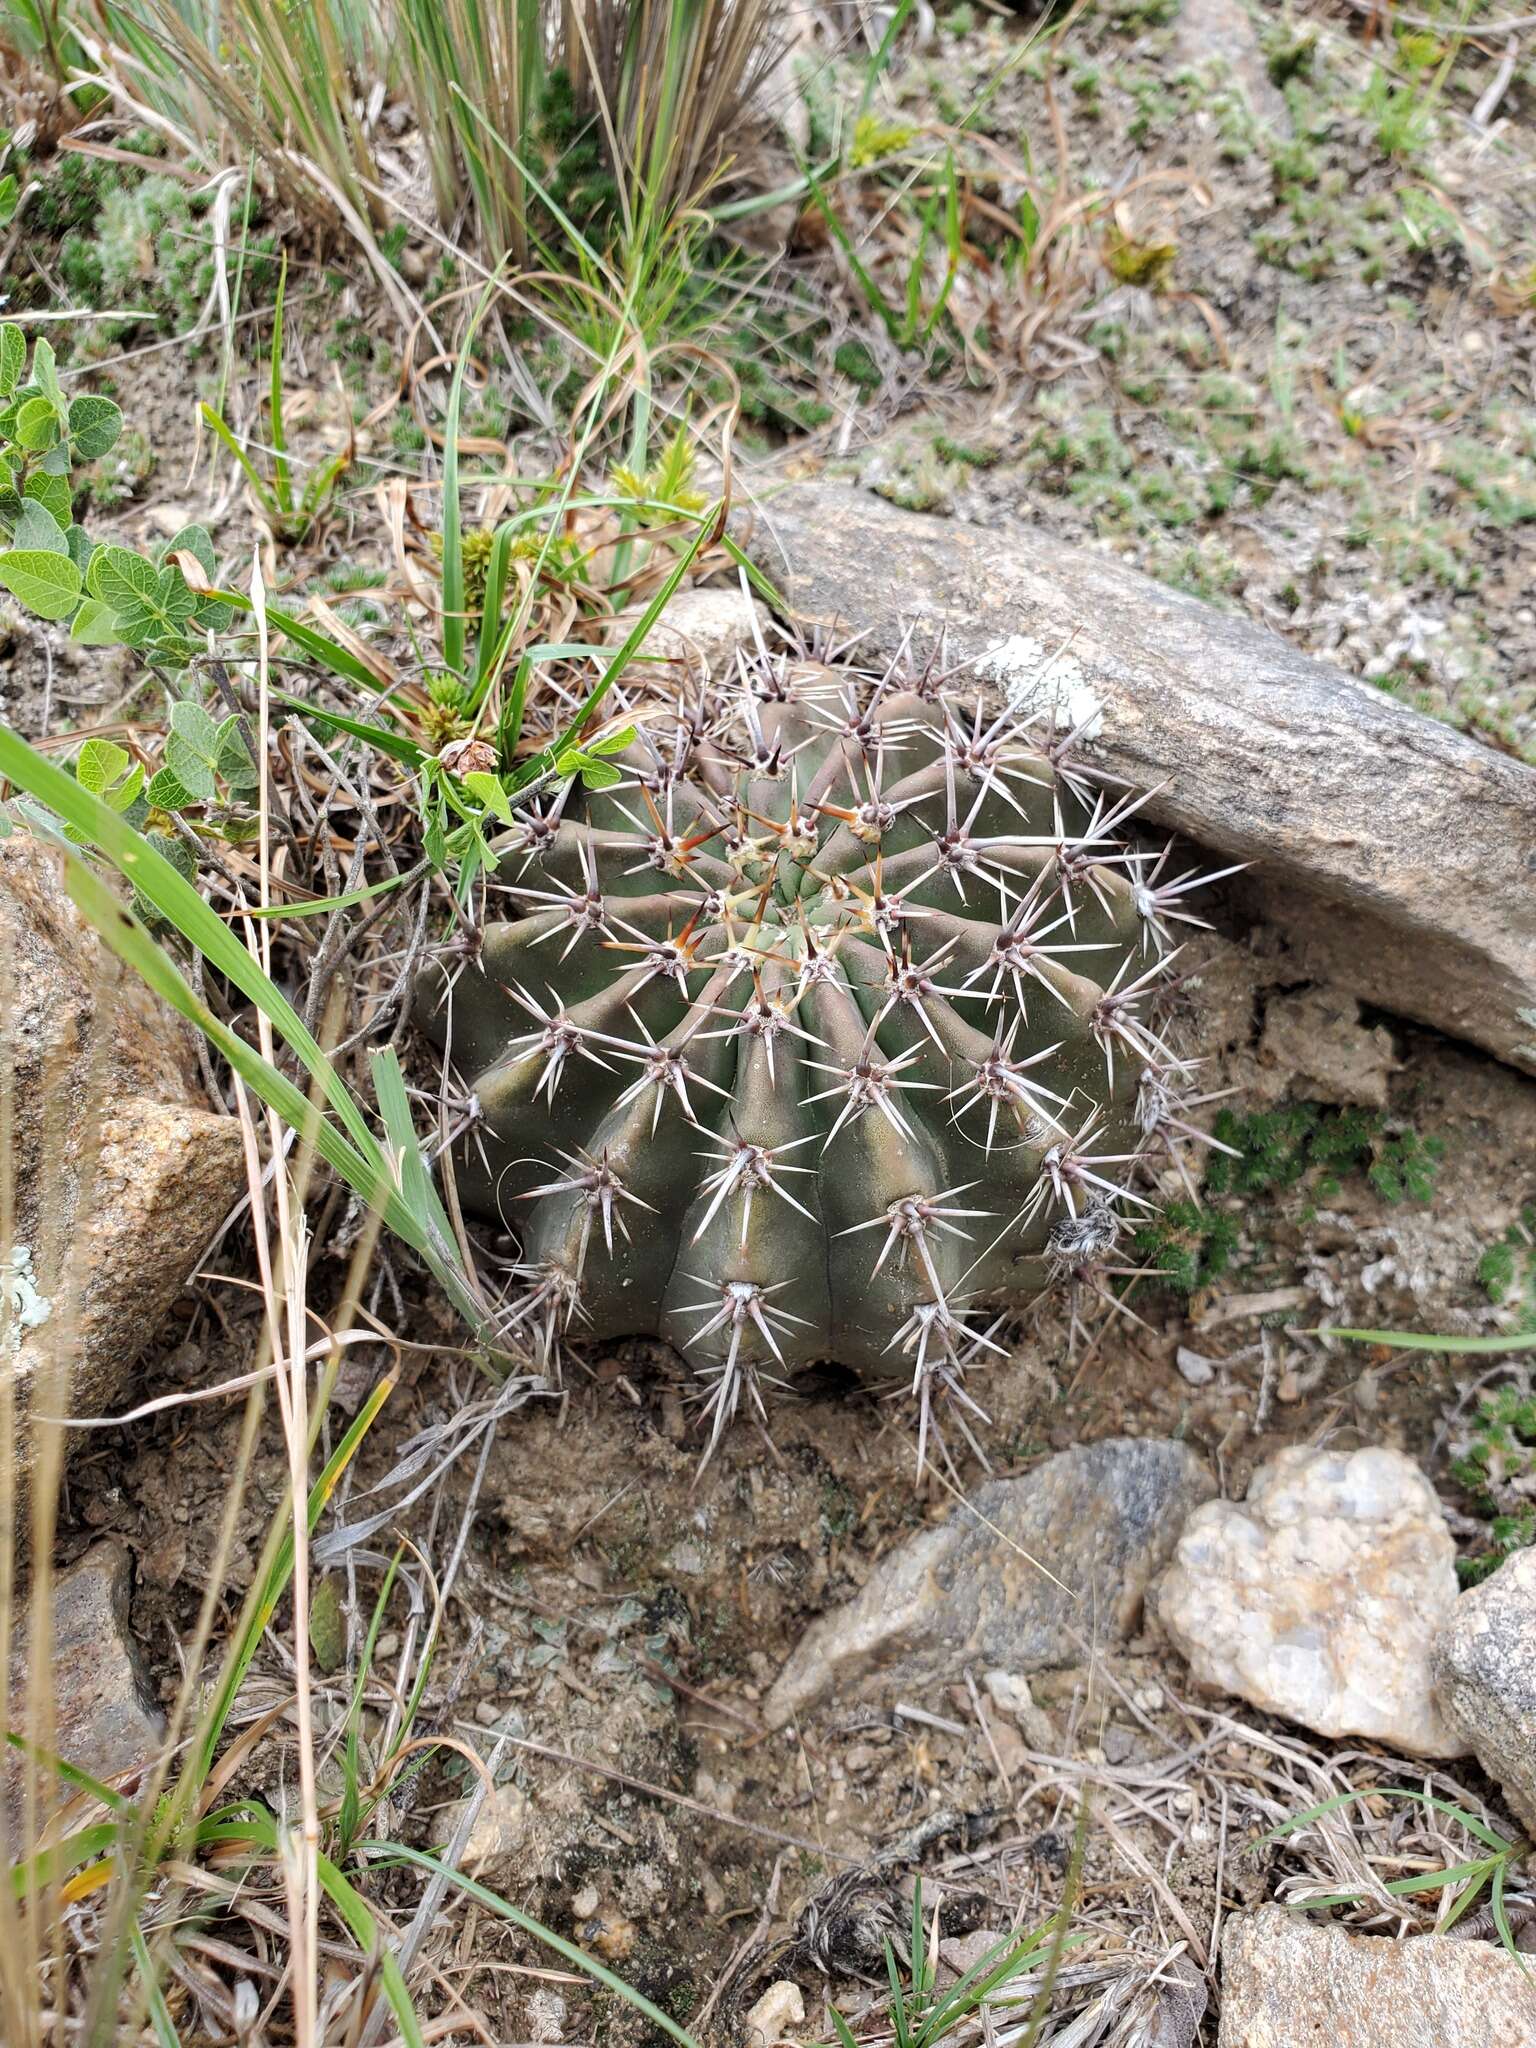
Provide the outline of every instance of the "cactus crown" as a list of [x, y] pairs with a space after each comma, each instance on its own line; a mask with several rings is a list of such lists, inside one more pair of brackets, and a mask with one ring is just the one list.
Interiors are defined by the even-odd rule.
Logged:
[[458, 1165], [461, 1200], [512, 1230], [521, 1244], [519, 1320], [547, 1354], [573, 1322], [593, 1338], [659, 1333], [704, 1377], [714, 1435], [757, 1381], [820, 1359], [958, 1394], [960, 1368], [995, 1344], [984, 1312], [1029, 1300], [1054, 1277], [1102, 1265], [1130, 1211], [1150, 1206], [1125, 1184], [1130, 1161], [1177, 1128], [1176, 1065], [1148, 1017], [1191, 880], [1116, 837], [1137, 800], [1098, 792], [1068, 764], [1065, 743], [1033, 742], [1019, 719], [942, 684], [761, 655], [722, 702], [648, 710], [610, 789], [567, 788], [505, 841], [497, 881], [510, 921], [488, 924], [478, 960], [428, 968], [418, 994], [423, 1021], [472, 1089], [476, 1123]]

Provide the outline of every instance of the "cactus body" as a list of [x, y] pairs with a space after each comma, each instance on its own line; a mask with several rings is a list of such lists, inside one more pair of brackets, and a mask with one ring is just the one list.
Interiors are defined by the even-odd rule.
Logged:
[[503, 852], [498, 878], [511, 921], [488, 924], [479, 958], [423, 977], [419, 1013], [478, 1103], [478, 1125], [457, 1166], [462, 1201], [518, 1237], [524, 1324], [552, 1342], [568, 1324], [593, 1338], [658, 1333], [713, 1382], [717, 1425], [755, 1378], [830, 1359], [877, 1379], [950, 1372], [986, 1336], [985, 1309], [1031, 1299], [1056, 1272], [1100, 1263], [1116, 1239], [1129, 1162], [1165, 1124], [1170, 1070], [1144, 1007], [1164, 974], [1169, 918], [1183, 918], [1182, 889], [1115, 837], [1135, 801], [1098, 793], [1036, 746], [1017, 721], [931, 687], [763, 659], [713, 720], [672, 709], [645, 722], [612, 790], [568, 789], [561, 804], [524, 819]]

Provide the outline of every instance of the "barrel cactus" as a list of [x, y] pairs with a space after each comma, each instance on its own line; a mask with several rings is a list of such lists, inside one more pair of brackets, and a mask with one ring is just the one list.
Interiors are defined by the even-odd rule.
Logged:
[[1097, 789], [1017, 718], [929, 679], [865, 675], [803, 659], [759, 657], [720, 701], [642, 710], [612, 788], [573, 786], [523, 818], [501, 847], [490, 922], [475, 956], [433, 963], [418, 985], [418, 1013], [464, 1085], [473, 1126], [456, 1162], [462, 1205], [514, 1233], [519, 1249], [514, 1317], [548, 1352], [568, 1329], [593, 1339], [659, 1334], [703, 1377], [712, 1442], [743, 1396], [811, 1361], [837, 1361], [870, 1380], [913, 1382], [927, 1418], [935, 1391], [959, 1396], [964, 1365], [997, 1345], [993, 1322], [1059, 1277], [1097, 1271], [1147, 1197], [1126, 1186], [1131, 1162], [1176, 1131], [1179, 1074], [1152, 1013], [1191, 882], [1119, 838], [1137, 799]]

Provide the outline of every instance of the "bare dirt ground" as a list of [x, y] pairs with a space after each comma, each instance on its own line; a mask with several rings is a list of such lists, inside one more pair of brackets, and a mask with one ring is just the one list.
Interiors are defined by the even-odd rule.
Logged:
[[[689, 1387], [663, 1347], [638, 1342], [578, 1360], [564, 1389], [507, 1417], [486, 1465], [422, 1726], [473, 1743], [512, 1788], [514, 1827], [495, 1874], [515, 1901], [594, 1949], [678, 2017], [695, 2017], [716, 1990], [722, 2023], [778, 1974], [829, 1990], [860, 1958], [776, 1950], [829, 1881], [906, 1842], [888, 1886], [916, 1867], [952, 1897], [956, 1935], [1040, 1919], [1061, 1898], [1080, 1793], [1089, 1794], [1081, 1995], [1147, 2000], [1159, 1962], [1180, 1942], [1204, 1971], [1222, 1911], [1270, 1894], [1290, 1865], [1273, 1849], [1244, 1855], [1257, 1830], [1296, 1810], [1346, 1783], [1396, 1782], [1400, 1767], [1195, 1696], [1178, 1662], [1152, 1637], [1035, 1680], [1036, 1720], [1022, 1731], [957, 1686], [909, 1700], [912, 1718], [838, 1701], [795, 1730], [765, 1738], [756, 1707], [809, 1618], [856, 1592], [877, 1556], [954, 1503], [943, 1481], [914, 1486], [910, 1422], [830, 1369], [773, 1405], [769, 1430], [738, 1426], [702, 1478]], [[1387, 1203], [1357, 1174], [1320, 1200], [1315, 1180], [1245, 1209], [1231, 1269], [1186, 1301], [1149, 1286], [1133, 1298], [1141, 1322], [1098, 1318], [1074, 1357], [1065, 1304], [1046, 1306], [981, 1388], [993, 1471], [1015, 1475], [1054, 1450], [1112, 1435], [1175, 1436], [1197, 1448], [1232, 1497], [1273, 1450], [1297, 1442], [1398, 1444], [1447, 1486], [1447, 1441], [1469, 1377], [1438, 1356], [1324, 1345], [1300, 1333], [1322, 1321], [1480, 1331], [1493, 1314], [1474, 1276], [1481, 1252], [1516, 1215], [1536, 1153], [1536, 1089], [1507, 1069], [1427, 1035], [1360, 1020], [1339, 992], [1296, 987], [1276, 941], [1263, 931], [1208, 941], [1195, 991], [1216, 1086], [1259, 1109], [1293, 1092], [1386, 1093], [1389, 1117], [1444, 1143], [1432, 1201]], [[136, 1628], [169, 1693], [199, 1587], [198, 1550], [219, 1509], [239, 1422], [205, 1413], [98, 1438], [71, 1472], [68, 1535], [119, 1534], [137, 1558]], [[587, 1994], [473, 1912], [446, 1943], [439, 1961], [515, 2039], [584, 2038]], [[448, 1316], [405, 1280], [409, 1353], [382, 1447], [442, 1418], [475, 1387]], [[230, 1292], [211, 1281], [143, 1377], [145, 1395], [232, 1375], [250, 1362], [256, 1330]], [[400, 1798], [397, 1826], [430, 1840], [466, 1780], [453, 1759]], [[472, 1480], [467, 1460], [430, 1507], [399, 1522], [442, 1567]], [[275, 1437], [229, 1582], [237, 1600], [284, 1477]], [[389, 1453], [383, 1448], [340, 1506], [360, 1513]], [[1443, 1783], [1488, 1795], [1473, 1769], [1460, 1767]], [[384, 1669], [403, 1650], [399, 1626], [382, 1643]], [[358, 1359], [354, 1399], [377, 1363]]]

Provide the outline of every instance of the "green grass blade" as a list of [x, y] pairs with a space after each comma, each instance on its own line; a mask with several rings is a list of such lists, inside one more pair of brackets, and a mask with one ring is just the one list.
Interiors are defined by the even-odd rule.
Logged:
[[228, 425], [208, 402], [200, 402], [199, 410], [201, 418], [235, 460], [245, 476], [259, 502], [270, 515], [276, 517], [280, 512], [271, 487], [258, 472]]
[[[319, 1086], [355, 1143], [365, 1151], [375, 1145], [364, 1115], [297, 1012], [203, 897], [144, 837], [102, 801], [8, 727], [0, 723], [0, 775], [48, 807], [77, 832], [84, 843], [99, 849], [209, 963], [261, 1009]], [[118, 921], [131, 923], [121, 906], [108, 897]]]
[[121, 1837], [122, 1825], [118, 1819], [91, 1824], [72, 1833], [59, 1842], [11, 1865], [8, 1874], [13, 1895], [20, 1900], [45, 1885], [55, 1883], [64, 1874], [101, 1857], [116, 1846]]
[[1398, 1349], [1466, 1355], [1493, 1355], [1536, 1348], [1536, 1332], [1518, 1332], [1478, 1338], [1373, 1330], [1349, 1329], [1324, 1326], [1312, 1334], [1386, 1346]]
[[35, 1764], [47, 1769], [73, 1790], [87, 1793], [116, 1813], [126, 1816], [134, 1811], [132, 1802], [120, 1793], [61, 1757], [40, 1747], [15, 1731], [6, 1729], [4, 1741]]
[[442, 476], [442, 584], [443, 596], [442, 645], [445, 668], [463, 681], [467, 626], [460, 471], [458, 447], [464, 384], [476, 330], [488, 306], [493, 286], [488, 285], [472, 314], [455, 361], [446, 416]]
[[398, 874], [338, 895], [330, 897], [253, 907], [248, 914], [257, 919], [280, 919], [320, 915], [354, 907], [409, 884], [428, 872], [428, 864], [424, 861]]
[[[380, 687], [379, 675], [356, 655], [329, 636], [280, 607], [267, 603], [266, 614], [269, 624], [332, 674], [370, 694], [376, 693]], [[220, 588], [210, 590], [209, 597], [248, 615], [252, 610], [251, 600], [245, 593]]]
[[860, 2048], [856, 2038], [840, 2011], [835, 2007], [830, 2007], [829, 2012], [838, 2041], [838, 2048]]
[[[288, 1521], [257, 1599], [250, 1605], [232, 1653], [228, 1658], [206, 1717], [200, 1741], [194, 1782], [201, 1785], [206, 1779], [234, 1702], [261, 1640], [292, 1575], [295, 1549], [292, 1521]], [[307, 1504], [307, 1525], [312, 1535], [325, 1507], [393, 1387], [393, 1381], [385, 1379], [372, 1390], [311, 1487]]]
[[273, 495], [284, 523], [291, 523], [293, 512], [292, 481], [287, 455], [283, 401], [284, 310], [287, 264], [286, 248], [281, 261], [273, 311], [273, 334], [269, 373], [270, 436], [274, 455]]
[[609, 689], [633, 659], [710, 534], [724, 508], [716, 507], [713, 513], [702, 518], [697, 533], [608, 664], [601, 677], [557, 741], [529, 764], [512, 786], [516, 789], [553, 766], [560, 756], [574, 746]]
[[1507, 1841], [1463, 1807], [1432, 1794], [1405, 1787], [1379, 1787], [1367, 1792], [1350, 1791], [1336, 1795], [1297, 1814], [1260, 1837], [1255, 1847], [1267, 1846], [1301, 1830], [1323, 1816], [1368, 1798], [1400, 1798], [1423, 1804], [1458, 1822], [1498, 1855], [1514, 1854], [1519, 1845]]
[[378, 1924], [369, 1906], [346, 1877], [324, 1855], [316, 1855], [316, 1870], [320, 1883], [360, 1947], [367, 1953], [379, 1952], [380, 1981], [407, 2048], [425, 2048], [425, 2039], [396, 1956], [382, 1941]]
[[334, 730], [343, 732], [362, 741], [417, 772], [429, 757], [426, 750], [417, 742], [391, 728], [336, 712], [283, 692], [273, 692], [273, 700], [303, 717], [313, 719]]
[[917, 0], [900, 0], [878, 44], [867, 65], [858, 110], [860, 117], [867, 112], [877, 81], [890, 62], [891, 55], [903, 27], [913, 11]]
[[140, 1927], [136, 1923], [131, 1927], [129, 1938], [142, 1984], [149, 2017], [158, 2048], [181, 2048], [181, 2042], [159, 1984], [151, 1952]]
[[605, 1965], [480, 1884], [426, 1852], [392, 1843], [360, 1845], [360, 1853], [386, 1864], [409, 1864], [445, 1878], [457, 1889], [490, 1912], [512, 1923], [620, 1998], [675, 2041], [679, 2048], [698, 2048], [698, 2043], [681, 2025]]
[[807, 167], [805, 174], [811, 194], [829, 229], [842, 248], [857, 281], [871, 309], [881, 321], [891, 341], [898, 347], [902, 346], [901, 320], [886, 299], [860, 257], [819, 179]]
[[1501, 1860], [1493, 1871], [1490, 1898], [1491, 1914], [1502, 1944], [1529, 1976], [1530, 1967], [1525, 1955], [1518, 1945], [1508, 1918], [1505, 1897], [1506, 1862]]

